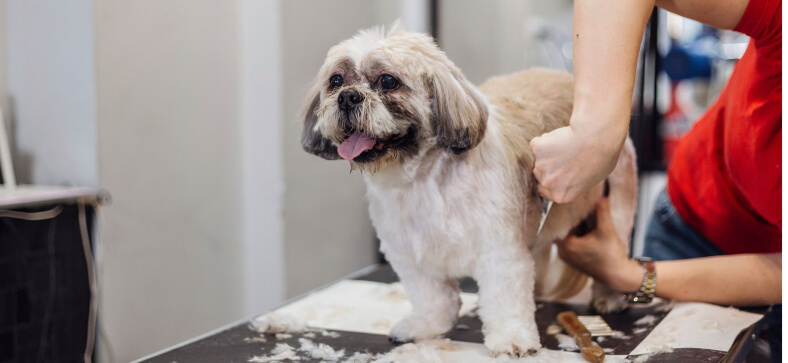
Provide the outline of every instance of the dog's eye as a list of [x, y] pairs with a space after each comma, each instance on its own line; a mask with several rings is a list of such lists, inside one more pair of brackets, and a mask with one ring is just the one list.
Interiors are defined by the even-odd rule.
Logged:
[[379, 82], [381, 86], [384, 90], [390, 90], [396, 88], [399, 84], [399, 82], [393, 76], [389, 75], [385, 74], [387, 75], [382, 75], [379, 80]]
[[330, 83], [331, 87], [335, 87], [333, 88], [340, 87], [343, 83], [343, 79], [341, 75], [335, 75], [330, 78]]

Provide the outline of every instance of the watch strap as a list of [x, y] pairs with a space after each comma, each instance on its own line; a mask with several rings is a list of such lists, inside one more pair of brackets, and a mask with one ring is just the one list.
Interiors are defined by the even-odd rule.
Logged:
[[626, 294], [624, 296], [625, 301], [632, 303], [649, 303], [654, 299], [656, 288], [656, 271], [653, 259], [646, 257], [637, 257], [633, 259], [638, 262], [643, 268], [643, 279], [639, 290], [635, 292]]

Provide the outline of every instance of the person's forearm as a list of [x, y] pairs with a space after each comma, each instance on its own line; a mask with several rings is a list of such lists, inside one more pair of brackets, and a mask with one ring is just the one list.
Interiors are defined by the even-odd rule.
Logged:
[[[767, 305], [781, 303], [781, 254], [743, 254], [670, 261], [660, 261], [656, 263], [657, 281], [656, 295], [662, 298], [687, 301], [696, 301], [727, 305], [744, 306]], [[636, 291], [640, 286], [642, 279], [642, 269], [633, 262], [615, 278], [611, 279], [611, 288], [625, 292]]]
[[715, 27], [721, 29], [732, 29], [739, 23], [747, 7], [749, 0], [695, 0], [691, 1], [681, 0], [657, 0], [656, 5], [661, 8], [684, 17], [698, 21]]
[[578, 0], [574, 2], [573, 47], [573, 61], [575, 78], [574, 93], [574, 108], [571, 126], [575, 131], [582, 130], [583, 135], [610, 135], [617, 142], [615, 146], [620, 147], [627, 134], [637, 62], [643, 31], [654, 6], [654, 0]]

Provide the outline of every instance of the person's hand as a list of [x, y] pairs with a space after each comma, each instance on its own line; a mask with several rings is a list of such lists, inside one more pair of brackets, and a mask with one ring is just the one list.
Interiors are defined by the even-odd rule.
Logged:
[[610, 211], [609, 198], [604, 198], [598, 203], [596, 211], [597, 225], [595, 230], [582, 237], [570, 236], [564, 240], [556, 242], [559, 255], [565, 262], [593, 277], [597, 280], [617, 291], [624, 292], [631, 292], [639, 289], [642, 278], [642, 269], [638, 263], [628, 258], [627, 251], [624, 244], [619, 239], [611, 218]]
[[567, 203], [572, 201], [606, 178], [615, 167], [625, 137], [616, 136], [615, 133], [600, 133], [583, 129], [576, 131], [571, 127], [567, 126], [553, 130], [531, 140], [530, 145], [535, 156], [534, 175], [538, 182], [538, 191], [544, 197], [557, 203]]

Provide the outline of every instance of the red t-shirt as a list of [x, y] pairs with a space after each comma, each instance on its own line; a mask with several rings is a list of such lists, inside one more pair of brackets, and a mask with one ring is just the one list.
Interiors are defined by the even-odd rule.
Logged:
[[781, 15], [781, 0], [750, 0], [742, 19], [734, 30], [749, 35], [751, 40], [745, 53], [738, 62], [725, 88], [715, 102], [681, 141], [668, 171], [668, 193], [678, 213], [686, 222], [728, 254], [781, 252], [782, 217], [781, 212], [781, 162], [782, 116]]

